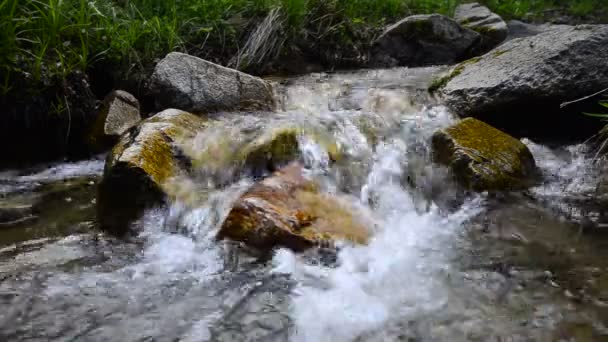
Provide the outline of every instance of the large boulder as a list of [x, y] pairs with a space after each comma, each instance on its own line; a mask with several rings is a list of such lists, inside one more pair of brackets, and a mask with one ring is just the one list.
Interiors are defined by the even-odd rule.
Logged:
[[468, 58], [472, 49], [480, 39], [480, 35], [476, 32], [461, 26], [455, 21], [445, 16], [437, 14], [429, 15], [416, 15], [408, 17], [389, 27], [385, 31], [373, 44], [372, 48], [371, 63], [376, 66], [388, 67], [401, 66], [418, 66], [444, 64], [452, 64]]
[[89, 136], [89, 142], [93, 150], [100, 151], [115, 144], [121, 135], [141, 121], [140, 108], [139, 102], [133, 95], [121, 90], [116, 90], [107, 95], [102, 104], [98, 113], [95, 123]]
[[507, 38], [508, 32], [508, 28], [506, 22], [498, 15], [492, 12], [486, 7], [477, 3], [469, 3], [460, 5], [456, 8], [454, 18], [459, 24], [480, 34], [481, 38], [477, 48], [478, 53], [485, 53], [501, 43]]
[[537, 171], [534, 159], [528, 148], [520, 141], [474, 118], [467, 118], [452, 126], [435, 133], [432, 139], [433, 154], [435, 161], [448, 166], [459, 183], [469, 189], [477, 191], [497, 190], [495, 191], [521, 189], [531, 184], [535, 179]]
[[534, 36], [544, 32], [546, 32], [559, 27], [566, 27], [565, 25], [545, 24], [540, 24], [526, 23], [521, 21], [515, 20], [510, 20], [507, 24], [508, 29], [508, 33], [507, 40]]
[[271, 176], [255, 184], [236, 201], [219, 231], [218, 238], [222, 239], [226, 238], [244, 243], [249, 246], [265, 250], [277, 247], [288, 247], [298, 252], [314, 246], [331, 246], [338, 240], [346, 240], [358, 243], [367, 243], [370, 231], [354, 217], [352, 209], [347, 204], [333, 196], [319, 192], [315, 183], [305, 178], [302, 174], [301, 164], [293, 163], [276, 172]]
[[120, 140], [107, 157], [103, 178], [99, 186], [97, 199], [98, 219], [101, 228], [116, 235], [123, 235], [129, 232], [129, 225], [140, 217], [144, 210], [162, 203], [171, 196], [169, 182], [173, 177], [189, 172], [192, 163], [183, 152], [181, 145], [193, 137], [197, 132], [205, 127], [205, 121], [199, 117], [189, 113], [174, 109], [168, 109], [145, 120], [122, 136]]
[[150, 84], [150, 93], [154, 98], [158, 109], [175, 108], [195, 113], [202, 113], [220, 110], [270, 110], [274, 108], [273, 92], [270, 85], [262, 79], [231, 69], [224, 67], [202, 59], [182, 53], [173, 52], [169, 54], [156, 65]]
[[555, 138], [563, 138], [574, 133], [581, 135], [592, 133], [601, 127], [598, 120], [580, 115], [582, 108], [575, 106], [570, 106], [560, 110], [561, 103], [583, 97], [608, 87], [608, 25], [587, 25], [574, 27], [559, 26], [531, 37], [511, 40], [483, 56], [456, 66], [439, 84], [446, 104], [458, 115], [476, 117], [508, 132], [523, 135], [535, 136], [548, 134]]

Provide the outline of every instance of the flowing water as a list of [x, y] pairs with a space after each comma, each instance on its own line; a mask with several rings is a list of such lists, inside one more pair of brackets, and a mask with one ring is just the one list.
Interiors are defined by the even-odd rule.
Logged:
[[[545, 181], [526, 193], [463, 195], [451, 182], [445, 169], [430, 163], [428, 143], [432, 133], [456, 120], [424, 91], [437, 68], [421, 68], [310, 75], [283, 81], [276, 94], [282, 108], [276, 113], [220, 114], [217, 123], [188, 144], [190, 153], [208, 153], [218, 162], [202, 165], [192, 177], [176, 180], [182, 195], [178, 204], [148, 211], [139, 223], [143, 233], [132, 241], [118, 241], [94, 230], [95, 187], [104, 166], [101, 159], [0, 174], [0, 208], [27, 208], [23, 218], [0, 226], [0, 340], [5, 341], [507, 341], [599, 341], [608, 339], [608, 237], [582, 229], [601, 219], [585, 200], [594, 190], [594, 173], [582, 146], [551, 149], [526, 140], [545, 176]], [[368, 246], [341, 245], [338, 251], [320, 249], [298, 254], [284, 249], [260, 254], [233, 243], [213, 239], [232, 203], [254, 181], [221, 163], [223, 155], [237, 142], [283, 125], [308, 127], [333, 137], [347, 151], [345, 159], [332, 165], [323, 147], [302, 137], [300, 147], [308, 176], [317, 180], [325, 191], [351, 202], [374, 235]]]

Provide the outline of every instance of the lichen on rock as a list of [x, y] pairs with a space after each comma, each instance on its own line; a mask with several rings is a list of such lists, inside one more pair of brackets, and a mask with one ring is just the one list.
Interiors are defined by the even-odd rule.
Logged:
[[469, 189], [477, 191], [497, 190], [495, 191], [521, 189], [530, 185], [537, 175], [536, 165], [532, 154], [522, 142], [474, 118], [467, 118], [450, 127], [441, 130], [435, 133], [432, 140], [433, 153], [435, 161], [448, 166], [458, 182]]

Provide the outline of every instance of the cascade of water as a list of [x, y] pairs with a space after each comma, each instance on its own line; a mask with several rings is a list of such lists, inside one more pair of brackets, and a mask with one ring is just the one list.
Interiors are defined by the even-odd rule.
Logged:
[[[0, 262], [0, 271], [8, 275], [0, 280], [0, 303], [12, 309], [5, 314], [0, 313], [0, 340], [165, 340], [206, 341], [259, 340], [270, 341], [445, 340], [453, 341], [511, 336], [536, 338], [555, 327], [555, 323], [569, 307], [553, 297], [538, 297], [538, 292], [549, 292], [545, 286], [538, 291], [521, 289], [515, 300], [504, 294], [517, 287], [507, 280], [511, 273], [485, 270], [468, 270], [459, 260], [477, 251], [466, 239], [468, 222], [484, 212], [487, 199], [482, 195], [465, 198], [455, 210], [438, 199], [455, 197], [447, 173], [430, 161], [429, 142], [433, 133], [454, 120], [444, 107], [435, 105], [425, 90], [435, 69], [422, 68], [335, 74], [315, 74], [293, 79], [279, 90], [281, 112], [245, 115], [238, 113], [223, 113], [216, 124], [197, 137], [184, 150], [207, 163], [194, 165], [196, 173], [174, 180], [179, 200], [168, 207], [149, 210], [139, 224], [143, 226], [142, 235], [130, 243], [89, 235], [74, 235], [66, 239], [38, 241], [0, 249], [0, 255], [18, 255]], [[367, 245], [338, 244], [338, 251], [313, 250], [299, 255], [285, 249], [261, 256], [236, 244], [214, 239], [233, 202], [257, 180], [231, 162], [241, 147], [267, 131], [280, 127], [294, 127], [331, 137], [343, 152], [342, 160], [334, 161], [324, 145], [304, 133], [297, 138], [306, 177], [316, 180], [322, 191], [350, 204], [358, 221], [371, 229], [372, 237]], [[549, 180], [531, 191], [538, 196], [560, 195], [565, 188], [574, 193], [592, 187], [577, 174], [586, 160], [572, 149], [573, 163], [540, 146], [527, 142]], [[101, 172], [101, 161], [59, 167], [20, 179], [24, 181]], [[522, 311], [530, 314], [519, 320]]]

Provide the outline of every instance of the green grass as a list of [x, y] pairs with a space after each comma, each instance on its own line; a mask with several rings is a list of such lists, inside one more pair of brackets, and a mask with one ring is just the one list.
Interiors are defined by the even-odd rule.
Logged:
[[591, 14], [597, 14], [597, 11], [603, 11], [605, 16], [608, 3], [603, 0], [513, 0], [481, 0], [480, 2], [484, 4], [500, 15], [507, 19], [535, 19], [542, 20], [546, 14], [552, 11], [558, 11], [561, 13], [574, 16], [583, 16]]
[[[171, 51], [182, 51], [225, 64], [229, 63], [248, 39], [248, 35], [274, 9], [279, 9], [280, 19], [276, 24], [280, 26], [285, 38], [275, 48], [287, 51], [293, 44], [323, 51], [322, 60], [330, 64], [340, 60], [353, 59], [365, 49], [367, 44], [387, 24], [407, 15], [434, 12], [451, 14], [460, 1], [454, 0], [0, 0], [0, 96], [16, 91], [15, 78], [44, 83], [51, 79], [61, 79], [75, 70], [86, 71], [100, 63], [109, 66], [127, 78], [130, 72], [147, 69], [159, 58]], [[583, 15], [607, 6], [603, 0], [530, 0], [522, 1], [488, 0], [483, 2], [507, 18], [520, 17], [554, 7], [564, 8], [572, 14]], [[268, 56], [281, 56], [281, 51]]]

